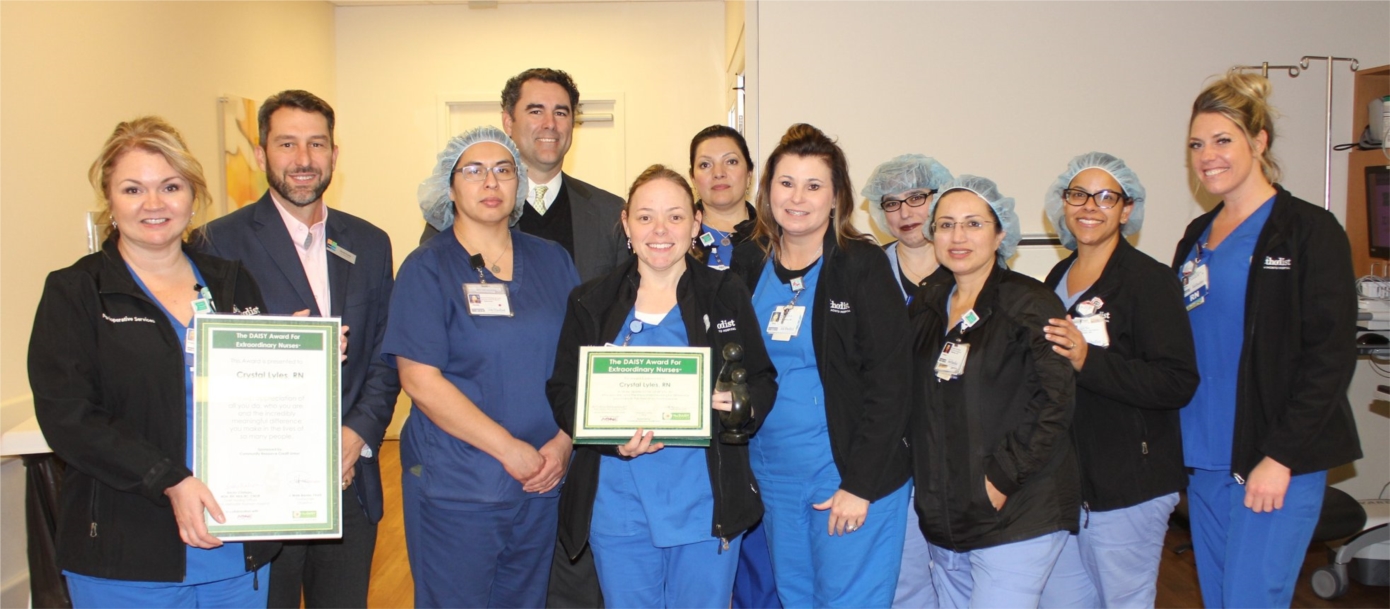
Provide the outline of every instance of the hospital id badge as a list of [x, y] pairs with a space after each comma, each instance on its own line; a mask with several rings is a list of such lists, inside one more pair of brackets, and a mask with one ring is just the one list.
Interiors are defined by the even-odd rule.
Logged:
[[509, 301], [508, 293], [506, 284], [464, 283], [463, 288], [469, 314], [473, 316], [502, 316], [509, 317], [513, 316]]
[[773, 340], [782, 341], [788, 341], [799, 333], [805, 311], [805, 306], [782, 305], [775, 308], [767, 326], [766, 330]]
[[1186, 309], [1190, 311], [1203, 304], [1209, 290], [1207, 266], [1203, 264], [1196, 264], [1190, 274], [1185, 275], [1182, 279]]
[[935, 366], [936, 375], [940, 381], [949, 381], [961, 375], [967, 360], [969, 345], [957, 342], [946, 342]]
[[1073, 323], [1081, 333], [1085, 341], [1090, 344], [1101, 347], [1108, 347], [1110, 343], [1108, 336], [1107, 323], [1104, 314], [1096, 314], [1088, 316], [1072, 318]]

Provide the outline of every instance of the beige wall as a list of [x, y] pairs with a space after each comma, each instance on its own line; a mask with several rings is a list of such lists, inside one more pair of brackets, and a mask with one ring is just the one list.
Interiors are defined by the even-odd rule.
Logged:
[[[877, 164], [901, 153], [918, 152], [934, 156], [957, 174], [983, 175], [997, 181], [1003, 194], [1016, 198], [1024, 233], [1045, 231], [1041, 198], [1072, 156], [1099, 149], [1123, 157], [1138, 173], [1148, 191], [1147, 217], [1136, 246], [1161, 260], [1168, 261], [1187, 223], [1216, 202], [1193, 197], [1184, 146], [1191, 102], [1208, 77], [1235, 65], [1296, 63], [1304, 53], [1357, 57], [1366, 68], [1390, 63], [1386, 34], [1390, 21], [1390, 2], [1081, 2], [840, 2], [747, 2], [747, 54], [751, 88], [750, 143], [765, 156], [792, 122], [809, 122], [840, 138], [857, 188]], [[1308, 201], [1323, 203], [1326, 65], [1318, 62], [1296, 79], [1273, 73], [1274, 103], [1282, 113], [1274, 151], [1285, 169], [1284, 185]], [[1355, 497], [1375, 497], [1390, 475], [1390, 421], [1373, 411], [1375, 375], [1363, 360], [1350, 393], [1366, 457], [1331, 477]], [[1349, 142], [1353, 75], [1344, 63], [1335, 67], [1333, 143]], [[1016, 269], [1041, 277], [1060, 259], [1056, 249], [1024, 249], [1013, 262]], [[1346, 203], [1346, 158], [1333, 152], [1331, 209], [1342, 218]]]
[[[1355, 56], [1368, 68], [1390, 61], [1386, 40], [1390, 4], [1379, 2], [1179, 2], [1014, 2], [749, 2], [749, 62], [757, 53], [757, 128], [749, 131], [767, 153], [791, 122], [807, 121], [841, 138], [857, 186], [878, 163], [905, 152], [933, 155], [955, 173], [982, 175], [998, 181], [1002, 192], [1017, 199], [1025, 233], [1044, 231], [1041, 197], [1071, 157], [1091, 150], [1109, 151], [1130, 162], [1149, 191], [1148, 219], [1136, 245], [1160, 259], [1167, 259], [1187, 222], [1204, 211], [1191, 194], [1183, 147], [1190, 104], [1206, 78], [1236, 64], [1296, 63], [1303, 54]], [[1325, 65], [1318, 63], [1297, 79], [1274, 74], [1275, 102], [1284, 115], [1274, 150], [1286, 166], [1286, 187], [1308, 200], [1322, 204]], [[1348, 141], [1352, 75], [1344, 63], [1336, 67], [1334, 143]], [[1030, 273], [1043, 274], [1058, 259], [1051, 249], [1026, 251], [1017, 263]], [[1345, 159], [1334, 152], [1332, 208], [1340, 214], [1345, 205]]]
[[341, 207], [379, 225], [392, 236], [397, 265], [416, 245], [423, 223], [415, 199], [416, 187], [430, 170], [441, 145], [440, 96], [457, 92], [481, 93], [497, 100], [507, 78], [530, 67], [555, 67], [569, 72], [585, 96], [598, 92], [622, 94], [626, 104], [625, 183], [600, 185], [624, 196], [627, 183], [651, 163], [665, 163], [682, 172], [688, 169], [688, 141], [700, 128], [723, 120], [723, 8], [719, 2], [644, 2], [582, 4], [505, 4], [495, 9], [470, 9], [464, 5], [337, 8], [337, 63], [341, 151], [338, 172], [346, 185]]
[[[145, 114], [160, 114], [181, 130], [194, 154], [203, 162], [214, 193], [222, 188], [218, 171], [217, 98], [225, 93], [258, 99], [285, 88], [306, 88], [334, 101], [334, 8], [325, 2], [26, 2], [0, 1], [0, 157], [4, 160], [0, 189], [0, 274], [3, 278], [0, 313], [0, 429], [8, 428], [32, 413], [25, 364], [28, 336], [45, 275], [85, 255], [84, 213], [94, 207], [94, 197], [86, 181], [86, 171], [117, 122]], [[22, 530], [23, 470], [17, 459], [5, 459], [0, 467], [2, 542], [0, 546], [0, 606], [13, 607], [27, 603], [27, 577]]]

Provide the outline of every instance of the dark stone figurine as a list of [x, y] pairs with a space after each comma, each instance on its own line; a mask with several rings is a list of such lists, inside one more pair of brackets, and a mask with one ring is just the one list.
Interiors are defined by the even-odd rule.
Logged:
[[729, 412], [719, 411], [719, 418], [725, 430], [718, 435], [722, 443], [733, 445], [748, 444], [750, 434], [744, 429], [749, 423], [752, 416], [752, 407], [747, 381], [747, 373], [741, 364], [744, 354], [742, 346], [736, 343], [728, 343], [722, 350], [724, 362], [715, 386], [715, 392], [729, 391], [732, 396], [732, 408]]

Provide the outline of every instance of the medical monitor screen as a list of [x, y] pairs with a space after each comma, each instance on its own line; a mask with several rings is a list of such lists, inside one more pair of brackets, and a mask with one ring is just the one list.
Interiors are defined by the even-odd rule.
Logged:
[[1367, 224], [1369, 236], [1370, 254], [1372, 258], [1390, 258], [1390, 166], [1368, 166], [1365, 171], [1367, 190]]

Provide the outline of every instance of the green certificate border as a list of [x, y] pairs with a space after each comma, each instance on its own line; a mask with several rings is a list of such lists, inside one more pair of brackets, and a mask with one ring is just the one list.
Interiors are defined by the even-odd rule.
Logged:
[[225, 540], [250, 539], [309, 539], [342, 538], [341, 486], [341, 368], [339, 342], [341, 320], [337, 318], [309, 318], [305, 317], [216, 315], [198, 315], [196, 325], [196, 351], [194, 377], [195, 475], [211, 488], [217, 483], [207, 477], [207, 447], [210, 437], [207, 427], [209, 353], [218, 347], [214, 345], [213, 334], [217, 331], [263, 332], [310, 331], [324, 336], [324, 363], [327, 371], [324, 390], [328, 396], [324, 421], [330, 451], [325, 463], [328, 522], [321, 524], [307, 524], [291, 521], [270, 525], [221, 525], [209, 516], [205, 517], [209, 533]]
[[[573, 444], [609, 445], [626, 443], [631, 437], [631, 426], [590, 423], [587, 418], [588, 406], [592, 396], [592, 388], [586, 379], [593, 373], [598, 358], [620, 357], [625, 359], [640, 358], [672, 359], [681, 360], [682, 364], [694, 364], [695, 371], [688, 374], [699, 377], [701, 390], [698, 397], [699, 405], [695, 420], [685, 424], [665, 426], [659, 425], [644, 426], [643, 430], [672, 432], [677, 435], [659, 435], [655, 439], [667, 445], [678, 446], [705, 447], [709, 445], [713, 430], [710, 418], [709, 390], [711, 386], [708, 362], [711, 353], [709, 347], [674, 347], [670, 348], [626, 347], [582, 347], [579, 368], [581, 383], [577, 389], [575, 418], [576, 426], [589, 432], [610, 429], [623, 431], [614, 435], [589, 435], [573, 438]], [[681, 435], [679, 430], [693, 431], [692, 435]]]

